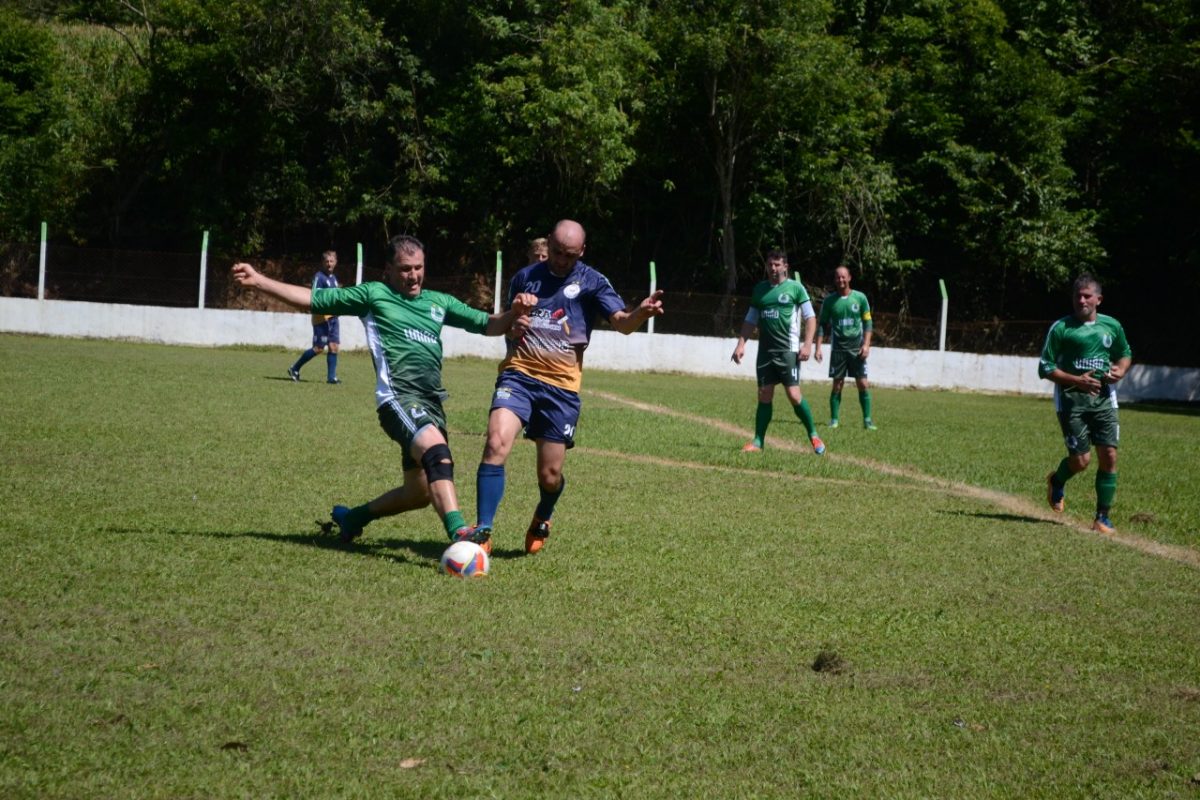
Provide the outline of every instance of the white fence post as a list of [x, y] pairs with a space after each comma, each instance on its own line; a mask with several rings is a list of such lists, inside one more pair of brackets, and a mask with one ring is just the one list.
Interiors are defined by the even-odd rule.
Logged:
[[363, 246], [361, 242], [357, 244], [357, 254], [356, 285], [362, 283], [363, 269]]
[[47, 249], [47, 222], [43, 221], [41, 224], [41, 237], [39, 263], [39, 274], [37, 300], [44, 300], [45, 292], [46, 261]]
[[496, 250], [496, 268], [495, 279], [494, 302], [494, 313], [500, 313], [501, 307], [502, 262], [502, 255], [500, 250]]
[[[656, 266], [654, 261], [649, 262], [650, 272], [650, 287], [649, 294], [652, 296], [656, 290], [657, 281], [656, 276]], [[648, 325], [647, 329], [648, 333], [653, 334], [655, 325], [655, 319], [653, 316], [648, 319]]]
[[207, 274], [207, 255], [209, 236], [209, 232], [204, 230], [202, 242], [202, 249], [200, 262], [199, 295], [198, 308], [203, 309], [205, 306], [206, 282]]
[[946, 332], [948, 311], [948, 295], [944, 280], [939, 279], [939, 286], [942, 299], [940, 324], [939, 345], [939, 351], [944, 353], [945, 349]]

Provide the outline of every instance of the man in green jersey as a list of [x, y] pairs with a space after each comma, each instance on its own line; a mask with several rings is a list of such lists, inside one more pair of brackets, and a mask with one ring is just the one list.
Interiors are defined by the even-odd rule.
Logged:
[[490, 315], [472, 308], [448, 294], [423, 289], [425, 270], [425, 247], [414, 237], [401, 235], [391, 238], [386, 251], [384, 281], [364, 283], [353, 287], [312, 289], [267, 278], [247, 263], [235, 264], [232, 271], [236, 282], [315, 314], [353, 315], [362, 318], [376, 373], [376, 404], [380, 424], [389, 437], [402, 445], [403, 484], [358, 507], [335, 506], [331, 514], [344, 542], [356, 538], [370, 521], [433, 504], [451, 540], [475, 540], [487, 549], [490, 541], [466, 523], [460, 511], [453, 479], [453, 461], [448, 445], [443, 402], [447, 395], [441, 379], [442, 355], [441, 330], [444, 324], [489, 336], [506, 334], [515, 318], [530, 311], [537, 299], [528, 294], [516, 296], [508, 312]]
[[841, 264], [834, 272], [835, 293], [827, 296], [822, 302], [814, 355], [816, 361], [822, 362], [822, 342], [827, 335], [830, 339], [830, 361], [829, 376], [832, 380], [830, 399], [830, 428], [839, 427], [840, 407], [845, 377], [849, 374], [855, 379], [865, 428], [872, 431], [878, 429], [872, 420], [872, 409], [869, 388], [867, 364], [872, 338], [873, 325], [869, 303], [864, 293], [850, 288], [851, 278], [849, 267]]
[[1116, 384], [1128, 371], [1131, 361], [1131, 351], [1120, 323], [1116, 319], [1096, 312], [1102, 300], [1102, 287], [1094, 277], [1085, 273], [1075, 280], [1072, 291], [1073, 315], [1060, 318], [1050, 328], [1043, 347], [1038, 368], [1039, 376], [1054, 383], [1055, 408], [1068, 452], [1055, 470], [1047, 475], [1048, 502], [1053, 510], [1061, 513], [1065, 506], [1064, 485], [1070, 478], [1089, 467], [1091, 446], [1095, 446], [1099, 464], [1095, 480], [1096, 512], [1092, 529], [1107, 534], [1115, 532], [1109, 516], [1117, 485], [1117, 454], [1119, 435]]
[[[743, 452], [758, 452], [764, 447], [766, 431], [772, 418], [775, 385], [782, 383], [795, 414], [804, 425], [816, 455], [824, 455], [825, 445], [816, 433], [809, 404], [802, 396], [799, 377], [800, 363], [809, 360], [817, 321], [807, 291], [801, 282], [788, 278], [788, 260], [785, 252], [777, 249], [767, 253], [765, 263], [767, 279], [754, 286], [750, 305], [732, 356], [734, 363], [741, 364], [747, 341], [757, 328], [760, 336], [756, 364], [758, 395], [754, 439], [743, 446]], [[802, 344], [800, 337], [801, 322], [804, 330]]]

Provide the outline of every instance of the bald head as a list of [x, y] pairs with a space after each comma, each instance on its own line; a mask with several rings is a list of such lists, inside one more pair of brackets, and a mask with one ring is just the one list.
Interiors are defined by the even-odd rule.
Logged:
[[552, 272], [558, 275], [567, 275], [582, 256], [585, 248], [585, 233], [583, 228], [578, 222], [563, 219], [557, 223], [549, 239], [549, 257], [548, 262]]

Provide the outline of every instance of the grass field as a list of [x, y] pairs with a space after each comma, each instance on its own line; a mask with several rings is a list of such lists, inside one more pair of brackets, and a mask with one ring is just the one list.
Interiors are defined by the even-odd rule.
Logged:
[[[1114, 540], [1089, 532], [1093, 472], [1069, 485], [1065, 520], [1045, 509], [1043, 478], [1062, 455], [1049, 400], [876, 389], [876, 433], [862, 431], [852, 388], [825, 458], [814, 458], [781, 396], [767, 451], [751, 457], [738, 452], [753, 422], [752, 382], [594, 372], [585, 379], [584, 413], [552, 539], [536, 558], [520, 555], [523, 531], [536, 499], [532, 446], [514, 448], [489, 580], [457, 582], [435, 571], [445, 535], [429, 509], [374, 523], [354, 546], [340, 547], [317, 529], [333, 503], [364, 501], [399, 481], [399, 454], [375, 423], [368, 357], [342, 355], [342, 387], [325, 386], [319, 359], [298, 385], [283, 378], [292, 352], [214, 350], [0, 335], [0, 374], [10, 391], [0, 423], [6, 457], [0, 469], [0, 798], [184, 797], [817, 798], [1200, 798], [1200, 413], [1187, 407], [1125, 407]], [[452, 443], [468, 519], [495, 365], [467, 359], [446, 365]], [[808, 395], [823, 422], [828, 383], [813, 380]]]

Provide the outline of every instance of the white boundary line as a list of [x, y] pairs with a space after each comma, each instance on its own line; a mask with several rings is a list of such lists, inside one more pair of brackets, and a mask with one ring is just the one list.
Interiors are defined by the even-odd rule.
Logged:
[[[1057, 524], [1125, 546], [1146, 554], [1171, 560], [1200, 570], [1200, 552], [1193, 548], [1162, 543], [1127, 533], [1099, 534], [1092, 531], [1088, 526], [1073, 519], [1060, 516], [1022, 498], [1001, 492], [932, 476], [915, 469], [849, 455], [827, 453], [823, 458], [845, 462], [872, 471], [922, 484], [932, 491], [953, 493], [958, 496], [987, 502], [1009, 513]], [[647, 403], [607, 392], [588, 390], [585, 394], [643, 411], [677, 418], [704, 425], [737, 437], [747, 437], [748, 431], [725, 421], [679, 411], [665, 406]], [[767, 444], [774, 449], [809, 454], [809, 447], [768, 436]], [[641, 456], [647, 462], [693, 467], [686, 462], [672, 462]], [[627, 455], [600, 451], [593, 453], [631, 458]], [[705, 465], [694, 465], [704, 469], [737, 469]], [[761, 475], [774, 475], [756, 470], [748, 470]]]

